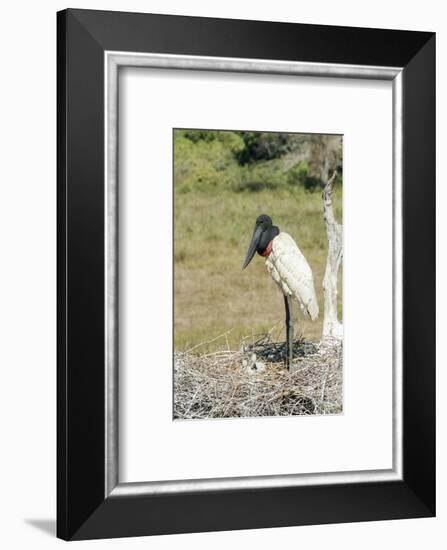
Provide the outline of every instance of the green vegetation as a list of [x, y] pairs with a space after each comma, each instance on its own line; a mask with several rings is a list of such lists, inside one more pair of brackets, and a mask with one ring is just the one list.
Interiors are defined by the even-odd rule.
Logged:
[[[288, 134], [261, 132], [206, 131], [201, 130], [174, 130], [175, 165], [174, 170], [176, 192], [185, 193], [192, 191], [210, 191], [214, 189], [236, 191], [259, 191], [263, 189], [279, 189], [297, 187], [302, 187], [310, 191], [317, 190], [320, 186], [322, 178], [323, 159], [320, 140], [326, 136], [299, 134]], [[328, 136], [332, 167], [339, 170], [338, 183], [341, 183], [341, 139], [337, 136]], [[325, 143], [325, 154], [328, 148]]]
[[[313, 271], [320, 308], [320, 320], [316, 323], [301, 320], [296, 307], [297, 330], [309, 339], [318, 340], [321, 336], [323, 304], [322, 280], [325, 266], [327, 245], [319, 184], [321, 176], [315, 168], [315, 161], [312, 157], [312, 140], [321, 137], [296, 134], [262, 134], [251, 132], [231, 132], [179, 130], [174, 134], [175, 215], [174, 238], [175, 330], [175, 348], [187, 349], [231, 330], [227, 337], [230, 349], [238, 349], [242, 337], [267, 331], [277, 323], [279, 332], [283, 327], [284, 309], [282, 295], [267, 273], [263, 258], [256, 256], [245, 272], [240, 271], [257, 215], [267, 212], [281, 229], [291, 234], [306, 257]], [[340, 221], [342, 208], [341, 177], [334, 198], [336, 216]], [[225, 338], [201, 347], [201, 351], [212, 351], [227, 344]], [[341, 287], [340, 283], [339, 308], [341, 315]]]

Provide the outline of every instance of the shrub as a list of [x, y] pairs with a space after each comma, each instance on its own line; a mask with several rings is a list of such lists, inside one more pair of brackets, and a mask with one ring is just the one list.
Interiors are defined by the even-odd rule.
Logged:
[[[323, 183], [321, 179], [317, 176], [311, 173], [307, 162], [301, 161], [293, 167], [288, 171], [288, 183], [293, 186], [302, 186], [306, 191], [310, 191], [312, 192], [323, 187]], [[337, 175], [337, 182], [342, 180]]]
[[[199, 140], [195, 142], [191, 140], [184, 134], [175, 135], [174, 149], [175, 153], [174, 172], [176, 190], [180, 192], [187, 192], [193, 189], [203, 191], [210, 190], [220, 185], [228, 186], [232, 184], [234, 179], [239, 177], [237, 163], [232, 152], [232, 148], [238, 148], [237, 140], [228, 136], [223, 140], [219, 139]], [[227, 140], [231, 143], [224, 142]]]
[[240, 169], [240, 180], [233, 185], [233, 189], [236, 191], [259, 191], [263, 189], [277, 189], [283, 186], [287, 183], [285, 174], [278, 162], [272, 161], [265, 161], [253, 164], [249, 166], [244, 166], [245, 170]]
[[287, 173], [287, 184], [294, 186], [305, 186], [306, 181], [308, 177], [308, 166], [306, 162], [302, 161], [292, 167]]

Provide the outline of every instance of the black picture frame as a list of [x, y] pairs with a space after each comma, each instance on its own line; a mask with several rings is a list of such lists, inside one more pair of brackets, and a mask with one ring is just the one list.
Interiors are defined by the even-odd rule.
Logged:
[[[57, 14], [58, 124], [57, 164], [58, 308], [57, 537], [70, 540], [174, 533], [423, 517], [435, 516], [435, 33], [217, 19], [68, 9]], [[255, 489], [214, 490], [159, 494], [106, 494], [107, 461], [105, 445], [104, 244], [104, 55], [105, 51], [138, 52], [388, 67], [402, 68], [403, 106], [403, 258], [403, 318], [403, 475], [400, 481], [356, 483]]]

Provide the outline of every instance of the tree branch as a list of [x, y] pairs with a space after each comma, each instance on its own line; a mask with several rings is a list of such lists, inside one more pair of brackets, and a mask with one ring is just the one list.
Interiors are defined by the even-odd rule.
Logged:
[[324, 310], [323, 331], [322, 338], [342, 338], [343, 332], [342, 324], [338, 321], [337, 304], [337, 277], [343, 253], [342, 232], [342, 225], [336, 221], [333, 209], [333, 203], [332, 199], [337, 172], [335, 169], [332, 175], [325, 185], [322, 193], [324, 213], [324, 217], [328, 242], [328, 252], [325, 273], [323, 281], [324, 299]]

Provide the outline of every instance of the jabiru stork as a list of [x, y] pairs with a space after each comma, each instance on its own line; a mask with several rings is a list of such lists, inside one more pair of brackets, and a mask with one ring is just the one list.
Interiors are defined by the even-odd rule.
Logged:
[[283, 293], [286, 313], [286, 365], [289, 370], [293, 360], [294, 321], [292, 311], [292, 298], [296, 298], [303, 316], [314, 321], [318, 318], [319, 310], [315, 291], [312, 271], [306, 259], [291, 236], [275, 226], [268, 215], [262, 214], [257, 218], [252, 237], [242, 269], [243, 271], [253, 258], [255, 252], [266, 258], [266, 268]]

